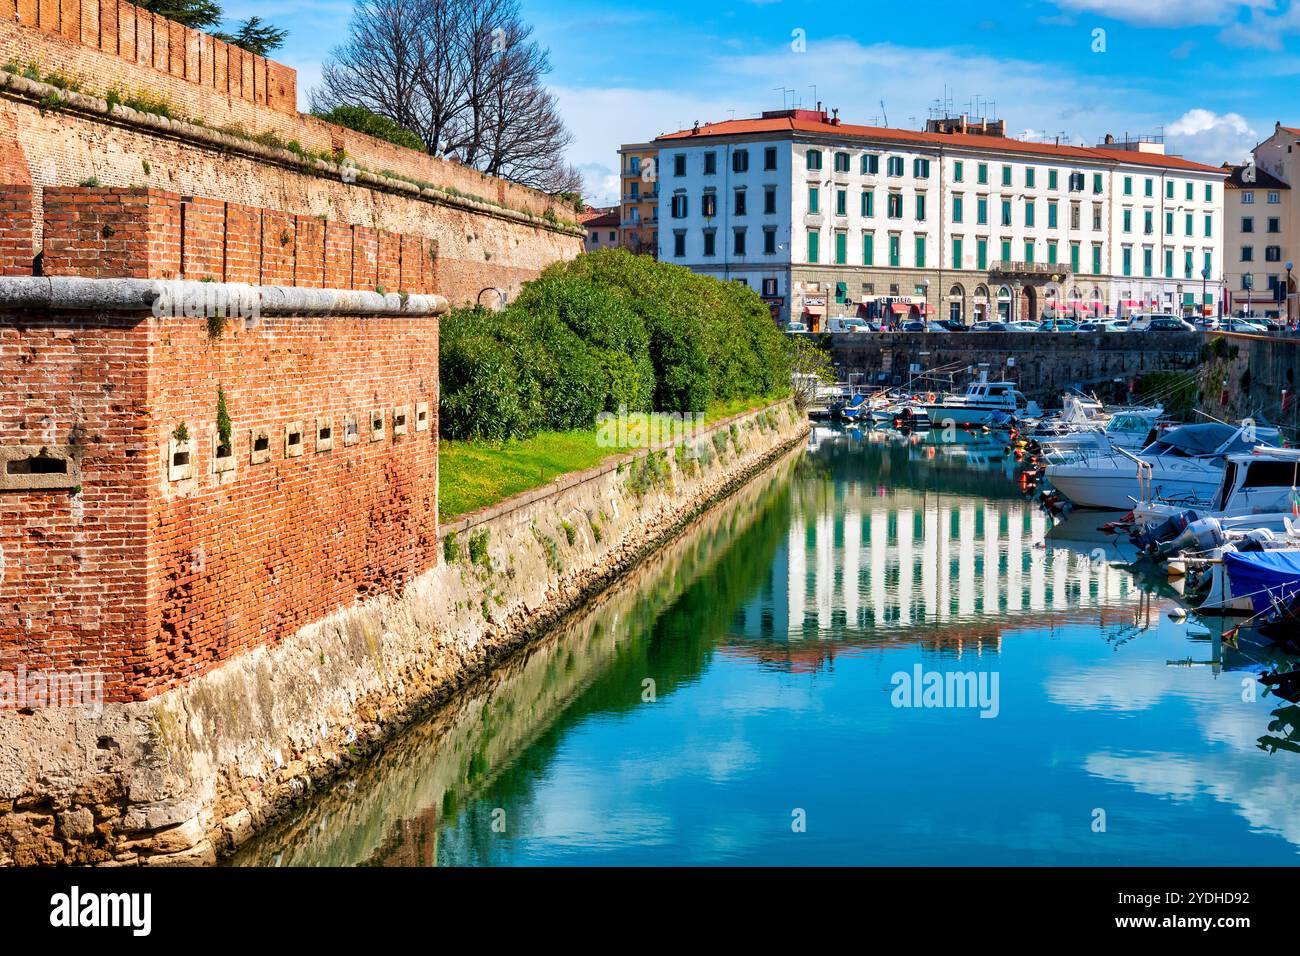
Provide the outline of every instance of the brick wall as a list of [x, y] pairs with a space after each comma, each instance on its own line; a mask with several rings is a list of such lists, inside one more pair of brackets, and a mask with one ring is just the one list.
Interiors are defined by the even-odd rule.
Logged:
[[[122, 0], [0, 0], [0, 20], [16, 23], [116, 59], [120, 68], [100, 73], [103, 80], [130, 80], [129, 88], [149, 87], [155, 79], [142, 71], [151, 70], [217, 94], [292, 115], [297, 114], [296, 71], [186, 27]], [[55, 66], [38, 62], [42, 52], [35, 48], [29, 55], [48, 71]], [[126, 67], [139, 68], [132, 74]], [[29, 60], [19, 58], [20, 66]]]
[[29, 185], [0, 185], [0, 276], [31, 275], [33, 270], [33, 188]]
[[[437, 319], [431, 316], [265, 316], [250, 324], [234, 321], [215, 339], [203, 318], [0, 313], [0, 450], [41, 445], [72, 450], [80, 464], [75, 487], [0, 491], [0, 669], [104, 671], [109, 700], [142, 699], [369, 596], [392, 591], [436, 561]], [[215, 451], [219, 394], [233, 423], [231, 456], [218, 461]], [[289, 425], [303, 429], [296, 449], [285, 441]], [[265, 461], [252, 453], [259, 435], [268, 437]], [[190, 456], [185, 468], [172, 468], [176, 449]], [[373, 412], [383, 421], [375, 440], [368, 422]], [[347, 438], [348, 416], [355, 416], [357, 441]], [[396, 434], [395, 418], [406, 415], [405, 434]], [[317, 431], [328, 423], [332, 443]]]
[[[55, 187], [44, 190], [44, 275], [98, 278], [186, 279], [324, 288], [327, 275], [337, 288], [416, 293], [437, 293], [436, 244], [423, 237], [326, 222], [317, 218], [147, 188], [83, 187]], [[15, 274], [31, 275], [31, 187], [0, 187], [0, 211], [9, 203], [19, 212], [27, 210], [25, 239], [20, 220], [0, 222], [0, 266]], [[327, 247], [327, 227], [332, 241]]]

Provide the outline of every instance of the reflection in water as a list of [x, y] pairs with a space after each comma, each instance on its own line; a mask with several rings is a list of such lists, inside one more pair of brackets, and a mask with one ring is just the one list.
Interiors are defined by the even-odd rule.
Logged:
[[[1269, 692], [1255, 677], [1293, 667], [1273, 649], [1224, 642], [1217, 621], [1172, 621], [1167, 584], [1136, 578], [1092, 514], [1057, 526], [1018, 495], [1001, 444], [964, 433], [957, 443], [818, 428], [806, 453], [792, 456], [719, 508], [590, 610], [390, 745], [373, 763], [239, 855], [235, 863], [319, 864], [738, 863], [1291, 863], [1300, 844], [1297, 715], [1282, 680]], [[891, 675], [920, 665], [931, 670], [999, 673], [1001, 702], [993, 721], [961, 708], [899, 709], [890, 705]], [[808, 817], [806, 833], [789, 826], [796, 807]], [[1094, 809], [1106, 810], [1107, 832], [1093, 830]]]

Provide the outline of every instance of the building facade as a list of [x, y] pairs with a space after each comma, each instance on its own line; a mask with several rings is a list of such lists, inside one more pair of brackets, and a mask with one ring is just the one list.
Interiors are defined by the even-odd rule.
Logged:
[[1006, 137], [1002, 123], [932, 120], [925, 132], [853, 126], [821, 111], [785, 110], [766, 113], [759, 119], [712, 124], [659, 137], [659, 256], [705, 273], [750, 284], [769, 303], [778, 322], [801, 321], [818, 330], [834, 317], [894, 318], [923, 315], [972, 323], [984, 319], [1020, 320], [1059, 315], [1120, 315], [1137, 308], [1216, 310], [1221, 290], [1224, 184], [1228, 171], [1168, 155], [1157, 142], [1107, 143], [1091, 148], [1024, 142]]
[[1294, 320], [1298, 317], [1294, 264], [1300, 248], [1300, 214], [1292, 186], [1300, 176], [1300, 129], [1285, 127], [1278, 123], [1272, 136], [1255, 147], [1250, 164], [1226, 168], [1230, 173], [1225, 194], [1225, 284], [1233, 312]]
[[584, 251], [589, 252], [604, 248], [616, 248], [620, 246], [620, 214], [617, 206], [608, 209], [598, 208], [590, 210], [590, 215], [580, 218], [580, 224], [586, 233], [584, 241]]
[[658, 211], [657, 146], [653, 143], [624, 145], [620, 149], [620, 245], [633, 253], [655, 255], [658, 248]]

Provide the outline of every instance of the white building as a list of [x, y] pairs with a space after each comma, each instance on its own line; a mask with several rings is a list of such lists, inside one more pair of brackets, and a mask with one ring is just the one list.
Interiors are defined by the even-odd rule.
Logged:
[[779, 320], [799, 319], [818, 329], [828, 316], [937, 313], [943, 318], [1038, 318], [1045, 314], [1119, 314], [1141, 305], [1193, 310], [1198, 300], [1214, 310], [1221, 290], [1224, 170], [1165, 154], [1163, 144], [1144, 140], [1087, 148], [1007, 139], [1002, 123], [970, 125], [965, 119], [932, 121], [925, 132], [849, 125], [822, 111], [786, 110], [764, 113], [760, 119], [726, 121], [659, 137], [659, 257], [720, 278], [745, 281], [761, 293]]

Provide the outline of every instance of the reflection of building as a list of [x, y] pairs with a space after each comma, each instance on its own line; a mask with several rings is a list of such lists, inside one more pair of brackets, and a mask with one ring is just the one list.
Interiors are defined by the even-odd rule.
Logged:
[[849, 125], [822, 110], [767, 111], [759, 118], [708, 124], [659, 137], [659, 257], [710, 275], [747, 283], [777, 307], [782, 320], [802, 320], [818, 331], [833, 317], [897, 318], [927, 314], [973, 322], [981, 318], [1036, 319], [1051, 313], [1125, 312], [1148, 301], [1172, 309], [1178, 296], [1202, 295], [1202, 270], [1210, 270], [1204, 292], [1210, 302], [1217, 299], [1222, 256], [1224, 170], [1165, 154], [1163, 143], [1151, 138], [1086, 147], [1011, 140], [1002, 121], [932, 120], [924, 131]]
[[971, 496], [900, 494], [851, 486], [850, 495], [813, 513], [797, 508], [787, 538], [774, 559], [770, 579], [738, 615], [736, 631], [745, 637], [797, 641], [847, 629], [889, 633], [941, 628], [946, 639], [993, 638], [1017, 615], [1027, 618], [1130, 603], [1137, 589], [1130, 575], [1076, 550], [1040, 546], [1049, 525], [1047, 515], [1026, 501], [991, 501]]
[[1276, 317], [1287, 316], [1286, 295], [1291, 295], [1290, 318], [1296, 318], [1296, 276], [1285, 267], [1300, 251], [1300, 213], [1291, 186], [1300, 176], [1300, 130], [1278, 124], [1273, 135], [1255, 147], [1250, 165], [1227, 167], [1231, 174], [1226, 192], [1224, 262], [1225, 284], [1232, 301], [1233, 310]]
[[657, 252], [658, 236], [658, 171], [655, 164], [659, 149], [654, 143], [625, 145], [620, 148], [620, 245], [630, 251], [654, 256]]

